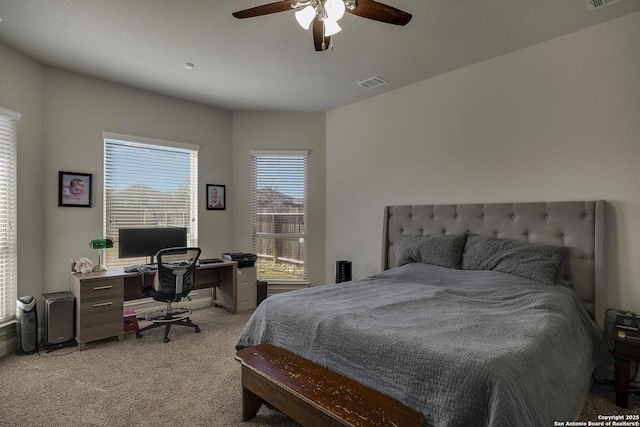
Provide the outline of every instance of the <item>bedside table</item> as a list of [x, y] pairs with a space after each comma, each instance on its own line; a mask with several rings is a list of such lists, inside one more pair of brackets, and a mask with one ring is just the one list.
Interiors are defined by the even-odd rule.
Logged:
[[623, 329], [619, 329], [614, 326], [611, 333], [611, 338], [614, 342], [614, 352], [613, 352], [615, 372], [616, 405], [628, 409], [629, 374], [630, 374], [630, 362], [640, 363], [640, 339], [622, 338], [618, 337], [618, 331], [628, 332]]

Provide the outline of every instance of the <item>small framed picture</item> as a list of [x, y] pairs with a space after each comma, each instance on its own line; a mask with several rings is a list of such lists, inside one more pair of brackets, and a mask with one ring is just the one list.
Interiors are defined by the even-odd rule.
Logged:
[[226, 210], [226, 185], [220, 185], [206, 184], [206, 202], [207, 210]]
[[60, 171], [59, 174], [59, 185], [58, 206], [71, 207], [91, 207], [92, 193], [92, 174]]

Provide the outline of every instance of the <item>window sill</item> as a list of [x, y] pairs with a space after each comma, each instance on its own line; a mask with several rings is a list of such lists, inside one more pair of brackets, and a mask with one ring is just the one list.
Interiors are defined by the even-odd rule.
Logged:
[[260, 281], [265, 281], [270, 285], [300, 285], [309, 286], [310, 284], [311, 283], [305, 280], [298, 280], [276, 279], [257, 279]]
[[17, 320], [14, 319], [10, 320], [0, 323], [0, 329], [14, 325], [17, 322], [15, 321]]

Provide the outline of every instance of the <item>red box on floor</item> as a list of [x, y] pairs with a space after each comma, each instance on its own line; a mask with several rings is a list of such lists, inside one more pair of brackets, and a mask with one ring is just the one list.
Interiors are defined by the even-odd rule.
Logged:
[[133, 331], [138, 331], [139, 327], [137, 319], [137, 313], [133, 309], [128, 309], [123, 312], [124, 327], [123, 328], [124, 332]]

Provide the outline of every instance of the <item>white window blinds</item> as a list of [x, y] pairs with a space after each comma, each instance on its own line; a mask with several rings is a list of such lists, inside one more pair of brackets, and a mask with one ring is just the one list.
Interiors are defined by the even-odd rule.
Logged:
[[307, 163], [308, 151], [264, 151], [252, 150], [252, 172], [253, 250], [258, 256], [257, 264], [258, 278], [265, 280], [306, 280], [307, 246], [306, 230], [308, 226], [307, 219]]
[[106, 250], [106, 265], [110, 267], [131, 265], [149, 262], [143, 258], [118, 259], [118, 229], [124, 228], [169, 227], [187, 227], [187, 237], [189, 246], [197, 246], [197, 228], [198, 224], [197, 203], [198, 147], [189, 145], [156, 140], [104, 133], [105, 142], [104, 217], [104, 236], [114, 241], [114, 248]]
[[22, 115], [13, 111], [0, 107], [0, 323], [13, 319], [15, 315], [17, 294], [17, 202], [16, 198], [17, 186], [17, 123]]

